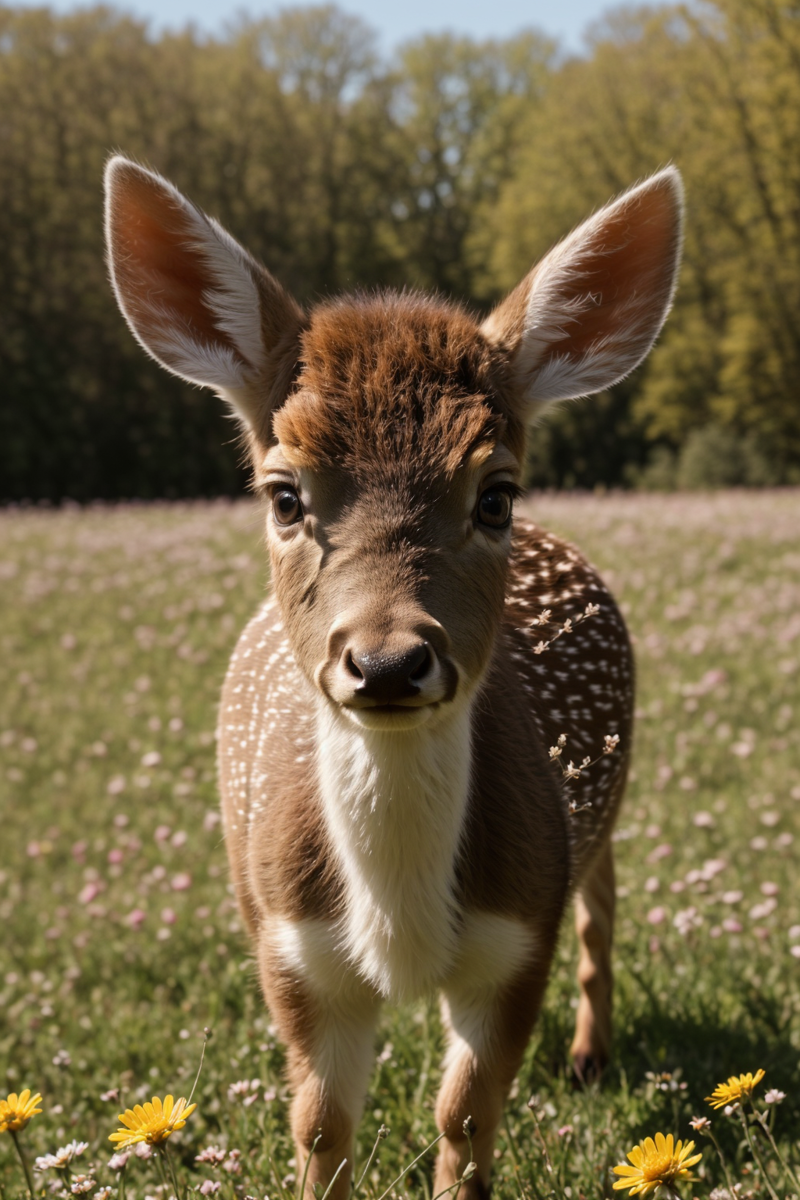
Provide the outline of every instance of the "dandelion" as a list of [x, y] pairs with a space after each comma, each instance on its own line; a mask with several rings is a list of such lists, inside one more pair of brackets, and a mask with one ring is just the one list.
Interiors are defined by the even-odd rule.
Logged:
[[752, 1095], [755, 1088], [765, 1075], [765, 1071], [759, 1068], [755, 1074], [749, 1073], [729, 1077], [727, 1082], [717, 1085], [711, 1096], [704, 1098], [713, 1108], [718, 1109], [738, 1104], [743, 1099]]
[[25, 1128], [33, 1117], [40, 1114], [42, 1110], [37, 1107], [42, 1098], [39, 1092], [32, 1096], [30, 1089], [25, 1089], [21, 1094], [11, 1093], [4, 1099], [0, 1099], [0, 1132], [6, 1132], [15, 1133]]
[[648, 1137], [632, 1149], [627, 1156], [631, 1165], [621, 1164], [613, 1168], [614, 1173], [622, 1177], [613, 1184], [614, 1190], [629, 1189], [631, 1195], [647, 1195], [662, 1186], [670, 1188], [678, 1181], [693, 1181], [688, 1169], [701, 1160], [702, 1154], [691, 1155], [695, 1147], [694, 1141], [690, 1141], [685, 1144], [680, 1140], [675, 1143], [671, 1134], [666, 1136], [657, 1132], [654, 1140]]
[[129, 1109], [118, 1117], [124, 1127], [109, 1135], [109, 1139], [123, 1149], [141, 1143], [149, 1145], [161, 1145], [176, 1131], [183, 1128], [187, 1119], [196, 1108], [196, 1104], [187, 1105], [186, 1099], [182, 1097], [175, 1102], [172, 1095], [167, 1095], [162, 1103], [161, 1098], [155, 1097], [144, 1105], [136, 1105], [133, 1110]]

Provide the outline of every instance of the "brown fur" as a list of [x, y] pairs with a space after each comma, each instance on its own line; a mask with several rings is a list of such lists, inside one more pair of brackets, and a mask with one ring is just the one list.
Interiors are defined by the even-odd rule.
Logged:
[[[493, 526], [480, 504], [518, 481], [523, 468], [525, 422], [532, 398], [574, 396], [610, 385], [641, 361], [667, 314], [680, 244], [680, 180], [665, 170], [600, 212], [543, 260], [482, 326], [457, 305], [413, 294], [384, 293], [334, 300], [303, 314], [275, 280], [164, 181], [125, 160], [113, 159], [107, 173], [109, 255], [120, 305], [141, 343], [178, 375], [214, 384], [245, 423], [256, 483], [277, 503], [288, 497], [289, 518], [275, 506], [267, 523], [274, 595], [241, 635], [224, 688], [219, 723], [219, 770], [229, 858], [237, 895], [258, 954], [264, 994], [287, 1049], [298, 1172], [321, 1131], [308, 1182], [326, 1187], [350, 1149], [369, 1067], [369, 1046], [381, 998], [429, 978], [441, 985], [449, 1028], [450, 1054], [435, 1113], [442, 1137], [435, 1191], [455, 1186], [468, 1161], [464, 1119], [473, 1117], [476, 1173], [461, 1189], [462, 1200], [486, 1200], [494, 1140], [504, 1101], [538, 1014], [565, 906], [575, 891], [581, 995], [572, 1050], [580, 1077], [600, 1069], [609, 1055], [614, 884], [610, 834], [624, 788], [632, 733], [634, 673], [630, 644], [620, 613], [596, 572], [572, 546], [525, 521]], [[549, 751], [564, 734], [563, 761], [600, 760], [566, 786]], [[349, 1195], [349, 1168], [337, 1177], [332, 1200]], [[619, 736], [618, 752], [602, 756], [605, 735]]]

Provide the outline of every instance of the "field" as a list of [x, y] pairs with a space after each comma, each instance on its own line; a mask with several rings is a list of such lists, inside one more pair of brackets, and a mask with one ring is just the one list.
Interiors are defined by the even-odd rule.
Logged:
[[[262, 1004], [230, 887], [217, 813], [214, 756], [216, 703], [230, 649], [267, 583], [258, 508], [244, 502], [0, 513], [2, 623], [0, 909], [0, 1096], [27, 1088], [42, 1092], [42, 1111], [19, 1136], [31, 1161], [76, 1138], [89, 1146], [71, 1167], [117, 1189], [119, 1180], [107, 1166], [117, 1112], [152, 1095], [190, 1094], [207, 1026], [212, 1031], [195, 1097], [199, 1109], [169, 1143], [182, 1185], [208, 1194], [278, 1198], [295, 1190], [281, 1052]], [[599, 1087], [573, 1091], [567, 1057], [576, 1000], [574, 938], [566, 927], [543, 1015], [508, 1107], [497, 1158], [495, 1193], [499, 1200], [611, 1196], [612, 1168], [640, 1138], [658, 1131], [696, 1140], [704, 1158], [681, 1194], [708, 1197], [725, 1179], [712, 1144], [688, 1125], [692, 1116], [709, 1115], [741, 1197], [770, 1195], [736, 1114], [714, 1114], [704, 1099], [728, 1075], [765, 1068], [759, 1100], [772, 1088], [787, 1094], [769, 1109], [780, 1152], [800, 1159], [800, 887], [800, 492], [668, 496], [534, 497], [524, 506], [536, 519], [575, 540], [603, 570], [625, 608], [635, 638], [640, 676], [634, 775], [616, 836], [619, 900], [615, 1059]], [[442, 1041], [434, 1000], [385, 1015], [358, 1145], [359, 1175], [383, 1123], [390, 1129], [358, 1192], [376, 1199], [435, 1136], [432, 1108]], [[127, 1197], [168, 1196], [154, 1160], [133, 1158], [125, 1171]], [[11, 1139], [0, 1132], [0, 1196], [15, 1200], [27, 1193]], [[393, 1189], [397, 1195], [429, 1196], [430, 1153]], [[34, 1175], [37, 1194], [58, 1192], [65, 1179], [53, 1169]], [[227, 1150], [219, 1166], [194, 1160], [209, 1145]], [[773, 1197], [792, 1194], [774, 1170]], [[762, 1161], [770, 1148], [759, 1130], [756, 1143]]]

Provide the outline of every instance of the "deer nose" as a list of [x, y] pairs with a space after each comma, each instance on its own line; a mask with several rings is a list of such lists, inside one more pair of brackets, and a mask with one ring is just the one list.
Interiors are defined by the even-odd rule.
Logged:
[[381, 704], [388, 704], [415, 697], [434, 668], [436, 659], [433, 649], [427, 641], [416, 641], [409, 646], [388, 651], [382, 650], [377, 651], [351, 646], [346, 647], [342, 656], [342, 664], [359, 697], [373, 700]]

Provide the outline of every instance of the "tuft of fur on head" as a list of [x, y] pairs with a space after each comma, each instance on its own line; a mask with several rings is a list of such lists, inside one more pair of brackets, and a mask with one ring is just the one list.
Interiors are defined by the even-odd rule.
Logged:
[[508, 387], [503, 356], [488, 346], [475, 321], [457, 305], [417, 294], [385, 292], [333, 300], [315, 309], [301, 339], [301, 367], [293, 394], [275, 415], [274, 432], [287, 451], [312, 464], [335, 463], [354, 472], [379, 458], [388, 470], [400, 459], [416, 456], [431, 469], [451, 475], [469, 452], [500, 439], [521, 451], [523, 428]]

